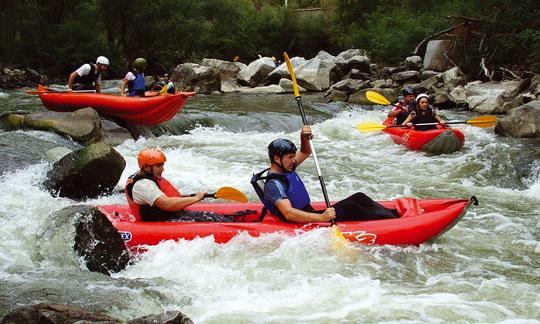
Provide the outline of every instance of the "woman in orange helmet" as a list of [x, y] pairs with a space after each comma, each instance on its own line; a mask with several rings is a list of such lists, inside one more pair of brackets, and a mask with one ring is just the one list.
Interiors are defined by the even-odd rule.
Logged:
[[139, 153], [138, 158], [139, 171], [128, 178], [125, 188], [126, 195], [131, 211], [137, 220], [148, 221], [164, 221], [168, 220], [191, 221], [202, 221], [233, 222], [232, 218], [212, 212], [205, 212], [185, 211], [184, 209], [189, 206], [202, 200], [206, 192], [197, 192], [195, 195], [182, 197], [179, 191], [168, 181], [162, 177], [166, 160], [165, 154], [160, 150], [156, 148], [146, 148]]

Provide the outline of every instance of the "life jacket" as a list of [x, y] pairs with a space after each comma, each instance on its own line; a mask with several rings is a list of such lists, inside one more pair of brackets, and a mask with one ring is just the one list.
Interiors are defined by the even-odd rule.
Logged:
[[[292, 206], [297, 209], [311, 211], [313, 210], [310, 204], [310, 198], [304, 184], [296, 172], [285, 173], [285, 174], [268, 173], [269, 168], [253, 175], [250, 181], [262, 203], [268, 211], [277, 216], [283, 221], [288, 222], [288, 221], [274, 204], [269, 199], [265, 197], [264, 188], [269, 181], [278, 181], [284, 185], [287, 190], [286, 194]], [[262, 174], [267, 172], [267, 176], [263, 178]]]
[[77, 73], [77, 76], [74, 81], [74, 83], [77, 83], [85, 85], [94, 87], [94, 84], [100, 74], [100, 72], [96, 74], [95, 72], [96, 70], [94, 63], [90, 62], [91, 63], [86, 63], [90, 65], [90, 71], [87, 75], [81, 76], [80, 77]]
[[400, 111], [396, 117], [395, 115], [395, 119], [394, 122], [396, 125], [400, 125], [405, 121], [409, 114], [409, 113], [415, 109], [415, 104], [413, 103], [409, 104], [404, 101], [400, 101], [397, 105], [397, 106], [404, 107], [408, 110], [406, 111], [400, 110]]
[[152, 221], [158, 219], [156, 218], [163, 219], [169, 218], [176, 212], [171, 212], [160, 209], [156, 206], [144, 205], [140, 205], [133, 201], [133, 187], [136, 182], [143, 179], [147, 179], [155, 182], [161, 191], [166, 195], [170, 197], [180, 197], [181, 195], [179, 191], [168, 181], [164, 178], [158, 179], [144, 172], [139, 171], [128, 178], [125, 187], [125, 192], [129, 207], [136, 221]]
[[[414, 110], [416, 114], [414, 118], [410, 121], [414, 124], [431, 123], [438, 123], [437, 119], [435, 117], [435, 112], [434, 110], [430, 105], [425, 111], [423, 114], [421, 109], [417, 108]], [[424, 126], [415, 126], [416, 131], [417, 130], [424, 131], [426, 130], [435, 129], [437, 125], [426, 125]]]
[[144, 96], [144, 95], [146, 88], [145, 83], [144, 74], [134, 70], [132, 70], [133, 75], [135, 76], [135, 80], [128, 81], [127, 85], [128, 87], [128, 96]]

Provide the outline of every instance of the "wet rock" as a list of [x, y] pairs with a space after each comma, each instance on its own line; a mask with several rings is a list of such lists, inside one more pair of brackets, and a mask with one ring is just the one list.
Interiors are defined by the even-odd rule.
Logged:
[[75, 215], [75, 238], [74, 249], [78, 255], [82, 256], [85, 261], [88, 270], [105, 274], [118, 272], [124, 269], [130, 261], [130, 255], [120, 235], [110, 222], [106, 216], [95, 207], [79, 205], [67, 207], [59, 212]]
[[[268, 74], [268, 78], [269, 82], [274, 83], [284, 78], [287, 79], [291, 79], [286, 63], [284, 62], [277, 67], [271, 72]], [[294, 71], [295, 71], [301, 66], [306, 63], [306, 60], [302, 57], [292, 57], [294, 58], [290, 58], [291, 65], [293, 66]]]
[[398, 94], [395, 90], [387, 88], [382, 89], [380, 88], [371, 88], [367, 89], [363, 89], [349, 96], [348, 102], [361, 104], [368, 105], [373, 105], [377, 104], [368, 100], [365, 93], [369, 90], [374, 91], [382, 95], [386, 98], [391, 102], [396, 102], [398, 98]]
[[128, 324], [161, 324], [159, 323], [166, 324], [193, 324], [192, 320], [182, 313], [177, 311], [168, 311], [163, 314], [145, 316], [140, 318], [128, 321]]
[[246, 67], [246, 65], [242, 63], [236, 62], [232, 62], [216, 59], [210, 59], [206, 58], [201, 61], [201, 65], [210, 67], [215, 69], [219, 71], [221, 81], [236, 80], [237, 75], [241, 68]]
[[93, 108], [86, 108], [71, 112], [60, 112], [46, 111], [33, 113], [22, 116], [22, 121], [20, 116], [11, 116], [10, 120], [12, 127], [20, 127], [24, 129], [32, 129], [50, 131], [84, 144], [97, 142], [102, 139], [101, 127], [101, 123], [99, 115]]
[[422, 63], [423, 61], [421, 57], [417, 55], [413, 55], [406, 58], [404, 62], [405, 68], [408, 70], [413, 70], [420, 71], [422, 67]]
[[35, 305], [21, 307], [6, 315], [2, 320], [1, 324], [19, 324], [23, 323], [28, 324], [60, 324], [83, 323], [95, 323], [106, 324], [121, 323], [121, 321], [104, 314], [88, 311], [75, 306], [55, 304], [40, 303]]
[[517, 94], [520, 87], [520, 81], [512, 80], [514, 81], [480, 83], [470, 84], [466, 86], [466, 93], [467, 99], [466, 99], [470, 109], [477, 112], [489, 114], [498, 113], [504, 113], [503, 108], [503, 102], [512, 100]]
[[77, 200], [96, 197], [105, 194], [111, 193], [119, 180], [126, 163], [122, 156], [113, 148], [102, 142], [98, 142], [90, 145], [78, 151], [68, 154], [54, 164], [52, 169], [48, 172], [47, 178], [42, 185], [53, 194]]
[[535, 100], [516, 108], [510, 110], [506, 117], [499, 119], [495, 129], [495, 133], [505, 136], [521, 137], [528, 138], [540, 138], [540, 100]]

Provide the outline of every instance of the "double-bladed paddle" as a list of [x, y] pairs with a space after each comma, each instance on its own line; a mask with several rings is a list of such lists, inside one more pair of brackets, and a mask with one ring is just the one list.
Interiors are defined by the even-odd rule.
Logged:
[[[485, 128], [491, 127], [495, 125], [496, 121], [496, 116], [490, 115], [486, 115], [473, 118], [468, 120], [462, 121], [445, 121], [445, 124], [468, 124], [476, 127]], [[357, 124], [356, 127], [359, 131], [364, 133], [369, 132], [373, 132], [383, 130], [387, 128], [405, 128], [409, 125], [387, 125], [370, 122]], [[439, 125], [439, 123], [421, 123], [417, 124], [412, 124], [412, 126], [430, 126]]]
[[[486, 115], [473, 118], [468, 120], [462, 121], [445, 121], [445, 124], [468, 124], [477, 127], [486, 128], [494, 126], [496, 122], [496, 116], [490, 115]], [[361, 132], [373, 132], [383, 130], [387, 128], [403, 128], [408, 126], [406, 125], [386, 125], [370, 122], [356, 124], [358, 125], [355, 127]], [[369, 101], [379, 104], [384, 105], [396, 105], [391, 104], [389, 100], [382, 95], [374, 91], [366, 91], [366, 96]], [[412, 124], [412, 126], [432, 126], [440, 124], [438, 123], [422, 123], [418, 124]]]
[[[350, 258], [355, 258], [355, 254], [349, 245], [347, 240], [337, 225], [333, 218], [331, 221], [332, 232], [333, 248], [339, 252], [344, 252], [345, 250]], [[307, 119], [303, 107], [293, 67], [286, 52], [283, 53], [293, 86], [294, 93], [302, 120], [304, 125], [308, 125]], [[327, 208], [330, 208], [331, 206], [322, 174], [319, 166], [317, 157], [313, 143], [310, 137], [309, 142], [314, 161], [316, 167], [319, 180]]]
[[[248, 202], [248, 199], [242, 192], [235, 188], [226, 186], [220, 188], [214, 193], [208, 193], [204, 195], [204, 198], [208, 198], [223, 199], [241, 202], [244, 203]], [[191, 197], [196, 195], [192, 194], [187, 196], [182, 196], [185, 197]]]

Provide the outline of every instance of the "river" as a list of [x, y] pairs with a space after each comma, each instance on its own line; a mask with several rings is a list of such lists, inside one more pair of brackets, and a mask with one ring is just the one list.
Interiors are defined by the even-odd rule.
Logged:
[[[344, 103], [327, 103], [317, 94], [302, 97], [314, 134], [314, 143], [331, 200], [339, 200], [358, 190], [380, 200], [409, 196], [421, 198], [477, 197], [479, 201], [455, 227], [433, 242], [419, 246], [355, 246], [361, 256], [355, 261], [339, 259], [330, 246], [329, 229], [316, 230], [296, 237], [273, 234], [255, 238], [242, 234], [227, 244], [216, 244], [211, 237], [179, 242], [168, 241], [149, 249], [136, 263], [110, 277], [88, 271], [73, 251], [73, 229], [69, 226], [53, 226], [49, 221], [50, 213], [78, 202], [52, 196], [40, 186], [52, 164], [45, 159], [34, 157], [36, 150], [61, 146], [76, 149], [79, 145], [50, 133], [35, 131], [0, 132], [0, 152], [5, 158], [0, 184], [3, 192], [0, 199], [0, 318], [16, 307], [39, 302], [71, 304], [102, 312], [124, 320], [169, 310], [179, 310], [198, 323], [350, 323], [369, 322], [438, 323], [473, 322], [540, 323], [540, 140], [506, 138], [496, 135], [492, 128], [484, 129], [466, 125], [460, 126], [466, 137], [464, 148], [452, 154], [435, 156], [411, 151], [392, 143], [388, 135], [378, 132], [361, 134], [354, 128], [358, 122], [383, 121], [387, 107], [370, 107]], [[249, 182], [250, 175], [268, 165], [266, 147], [271, 140], [282, 136], [298, 143], [301, 122], [293, 95], [226, 95], [221, 96], [197, 96], [188, 100], [182, 112], [161, 128], [166, 134], [154, 139], [129, 140], [115, 147], [128, 162], [118, 187], [137, 169], [136, 155], [145, 146], [161, 146], [168, 158], [164, 174], [183, 192], [212, 191], [222, 186], [232, 186], [242, 191], [254, 202], [257, 198]], [[43, 109], [38, 98], [20, 91], [0, 91], [0, 112], [15, 110], [39, 111]], [[309, 158], [299, 170], [314, 200], [323, 200], [313, 160]], [[126, 202], [121, 193], [83, 202], [92, 205]], [[449, 119], [467, 119], [476, 116], [468, 112], [441, 111]], [[117, 89], [118, 82], [110, 82], [108, 91]]]

